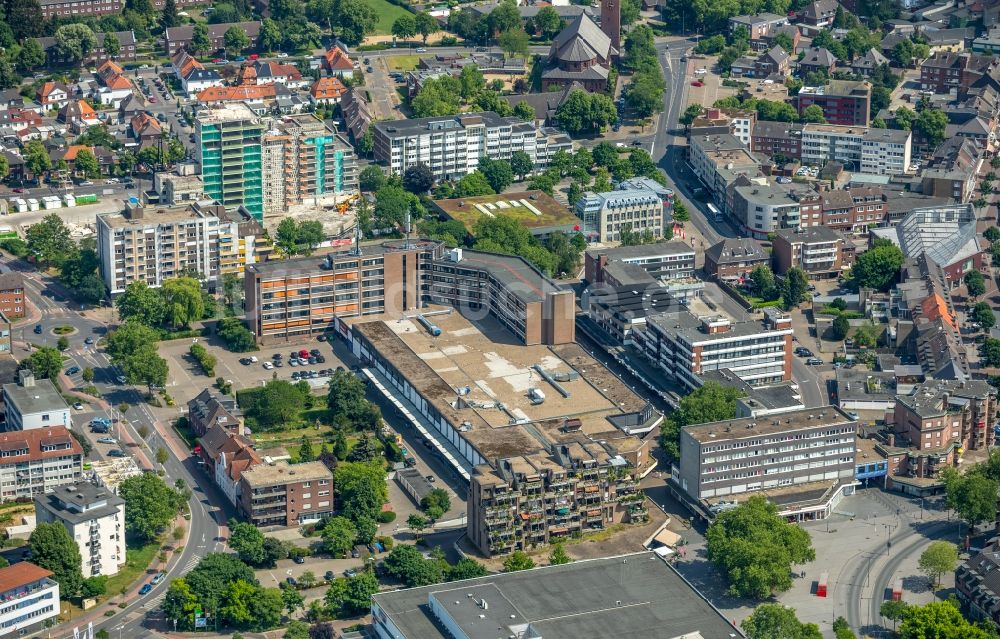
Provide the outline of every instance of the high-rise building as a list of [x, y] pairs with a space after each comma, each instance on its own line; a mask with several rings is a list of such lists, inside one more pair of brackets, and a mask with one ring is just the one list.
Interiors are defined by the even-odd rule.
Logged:
[[264, 229], [246, 210], [227, 211], [222, 205], [201, 201], [189, 205], [153, 210], [129, 202], [123, 212], [97, 216], [97, 242], [102, 276], [112, 295], [120, 294], [131, 282], [139, 280], [152, 287], [160, 286], [164, 280], [177, 277], [186, 272], [194, 272], [210, 283], [225, 273], [240, 273], [245, 265], [257, 261], [259, 252], [270, 250], [270, 244], [263, 240]]
[[311, 114], [298, 114], [284, 117], [272, 123], [263, 140], [264, 212], [268, 215], [283, 215], [289, 206], [313, 202], [328, 201], [337, 196], [355, 192], [358, 186], [358, 174], [356, 158], [350, 144], [324, 123]]
[[244, 103], [226, 104], [202, 111], [196, 119], [197, 160], [201, 166], [205, 194], [231, 210], [244, 206], [256, 220], [262, 221], [264, 208], [262, 160], [262, 144], [264, 125], [254, 112]]
[[88, 482], [61, 486], [55, 491], [34, 498], [37, 523], [59, 523], [64, 526], [79, 548], [82, 559], [82, 573], [85, 578], [102, 575], [115, 575], [126, 561], [125, 540], [124, 500], [107, 489]]

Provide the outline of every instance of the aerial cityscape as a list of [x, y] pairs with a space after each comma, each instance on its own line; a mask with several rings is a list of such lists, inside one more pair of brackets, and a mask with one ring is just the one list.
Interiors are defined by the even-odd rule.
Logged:
[[1000, 639], [1000, 0], [447, 0], [0, 0], [0, 639]]

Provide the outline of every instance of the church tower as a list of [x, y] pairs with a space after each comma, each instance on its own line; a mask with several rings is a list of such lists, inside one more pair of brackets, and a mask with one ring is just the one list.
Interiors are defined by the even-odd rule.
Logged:
[[601, 0], [601, 30], [610, 38], [612, 47], [615, 49], [613, 55], [621, 55], [621, 49], [620, 7], [619, 0]]

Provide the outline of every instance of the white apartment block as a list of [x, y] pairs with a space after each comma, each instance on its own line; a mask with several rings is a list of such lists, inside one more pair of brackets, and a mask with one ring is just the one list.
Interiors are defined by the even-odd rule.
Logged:
[[374, 157], [377, 161], [387, 166], [393, 174], [402, 174], [409, 167], [419, 164], [428, 165], [438, 179], [459, 179], [475, 170], [481, 156], [493, 159], [509, 159], [515, 151], [523, 151], [531, 157], [537, 170], [548, 166], [549, 158], [558, 150], [572, 151], [572, 142], [566, 135], [511, 117], [502, 117], [492, 111], [451, 116], [377, 122], [373, 126]]
[[49, 620], [57, 621], [60, 613], [59, 588], [58, 583], [52, 580], [53, 572], [31, 563], [22, 561], [0, 569], [0, 637], [20, 637], [35, 633], [43, 629]]
[[6, 419], [3, 430], [12, 431], [20, 431], [49, 428], [57, 426], [72, 428], [70, 408], [61, 394], [49, 379], [36, 380], [29, 370], [20, 370], [17, 384], [5, 384], [2, 388]]
[[667, 378], [693, 390], [702, 386], [701, 374], [709, 372], [728, 369], [749, 385], [763, 385], [791, 380], [791, 323], [789, 317], [772, 312], [763, 325], [757, 321], [734, 322], [724, 317], [698, 317], [686, 311], [666, 313], [647, 318], [647, 328], [634, 338], [647, 357], [666, 374]]
[[58, 486], [83, 481], [83, 449], [64, 426], [15, 432], [0, 433], [0, 501], [6, 502], [21, 498], [28, 499], [55, 490]]
[[264, 231], [250, 215], [237, 211], [226, 211], [222, 206], [203, 201], [184, 206], [153, 210], [129, 202], [123, 212], [97, 216], [97, 242], [102, 276], [112, 295], [121, 294], [132, 281], [144, 281], [149, 287], [158, 287], [166, 280], [192, 271], [212, 282], [225, 273], [242, 273], [244, 265], [255, 262], [257, 244]]
[[585, 192], [576, 205], [576, 215], [583, 220], [584, 233], [598, 237], [600, 242], [619, 241], [623, 232], [630, 230], [636, 233], [650, 232], [655, 238], [663, 237], [664, 209], [662, 198], [651, 190], [618, 190], [603, 193]]
[[107, 489], [88, 482], [63, 485], [48, 494], [34, 497], [36, 523], [58, 523], [64, 526], [79, 548], [82, 559], [82, 572], [84, 578], [101, 575], [115, 575], [126, 562], [125, 539], [124, 500]]
[[802, 163], [822, 166], [827, 160], [841, 161], [848, 170], [880, 175], [892, 175], [904, 173], [910, 165], [912, 136], [910, 132], [887, 129], [870, 129], [866, 127], [819, 124], [806, 124], [802, 131], [801, 154]]

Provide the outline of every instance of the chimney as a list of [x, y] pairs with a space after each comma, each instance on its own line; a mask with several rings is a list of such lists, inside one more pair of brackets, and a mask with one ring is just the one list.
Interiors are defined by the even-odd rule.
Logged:
[[23, 387], [30, 388], [35, 386], [35, 380], [32, 372], [28, 369], [23, 369], [18, 372], [18, 384]]
[[887, 445], [890, 447], [895, 447], [895, 433], [889, 433], [887, 437]]

